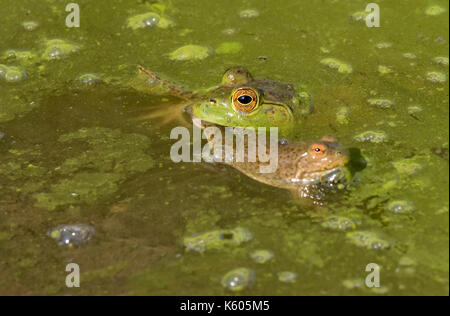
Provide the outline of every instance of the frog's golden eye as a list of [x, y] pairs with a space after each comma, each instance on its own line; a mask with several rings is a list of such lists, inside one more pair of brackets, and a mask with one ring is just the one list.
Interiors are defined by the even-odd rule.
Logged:
[[257, 92], [254, 90], [250, 88], [242, 88], [235, 90], [235, 91], [232, 96], [232, 100], [234, 108], [238, 111], [244, 113], [249, 113], [253, 111], [257, 106], [259, 101], [259, 97]]
[[313, 144], [311, 147], [311, 151], [313, 156], [316, 157], [320, 157], [324, 156], [325, 153], [327, 148], [325, 145], [321, 144]]

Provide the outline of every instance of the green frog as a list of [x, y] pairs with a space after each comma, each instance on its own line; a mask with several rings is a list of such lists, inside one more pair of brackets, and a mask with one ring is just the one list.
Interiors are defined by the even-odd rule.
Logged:
[[175, 84], [159, 77], [154, 73], [144, 68], [139, 65], [139, 76], [133, 81], [132, 86], [138, 90], [153, 93], [166, 94], [176, 96], [185, 101], [180, 103], [179, 109], [172, 108], [168, 109], [161, 108], [153, 110], [147, 118], [163, 118], [166, 122], [168, 117], [178, 116], [183, 110], [204, 121], [222, 126], [241, 127], [278, 127], [280, 137], [288, 138], [292, 135], [294, 128], [301, 118], [309, 114], [312, 110], [313, 105], [310, 96], [303, 87], [292, 84], [266, 79], [260, 79], [254, 78], [247, 69], [241, 66], [230, 67], [224, 74], [220, 84], [211, 88], [190, 92]]

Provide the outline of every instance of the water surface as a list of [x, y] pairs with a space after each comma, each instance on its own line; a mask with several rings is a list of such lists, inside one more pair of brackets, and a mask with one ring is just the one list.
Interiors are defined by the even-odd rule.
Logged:
[[[89, 294], [214, 295], [233, 294], [220, 283], [227, 271], [243, 266], [254, 271], [254, 281], [238, 294], [249, 295], [448, 295], [449, 243], [448, 206], [449, 202], [448, 1], [381, 1], [381, 27], [369, 28], [353, 14], [365, 10], [365, 1], [210, 1], [206, 0], [184, 1], [127, 1], [77, 1], [81, 9], [81, 28], [66, 28], [65, 1], [0, 0], [2, 23], [0, 31], [0, 65], [20, 67], [27, 75], [16, 82], [0, 81], [0, 294], [84, 295]], [[135, 74], [139, 63], [191, 89], [206, 88], [218, 83], [224, 70], [233, 65], [245, 65], [254, 75], [304, 85], [314, 98], [315, 111], [299, 125], [297, 139], [312, 139], [331, 134], [347, 147], [359, 149], [368, 165], [355, 176], [355, 185], [337, 201], [328, 203], [319, 212], [296, 201], [288, 191], [261, 184], [232, 169], [205, 164], [173, 163], [170, 158], [170, 129], [176, 125], [160, 126], [156, 120], [136, 121], [152, 107], [177, 105], [177, 99], [140, 93], [126, 86]], [[96, 229], [94, 237], [83, 247], [67, 249], [45, 235], [48, 230], [61, 224], [87, 223]], [[244, 227], [253, 237], [243, 243], [217, 240], [202, 253], [187, 250], [182, 241], [195, 234]], [[137, 14], [160, 10], [176, 24], [168, 28], [130, 29], [126, 20]], [[171, 61], [170, 53], [188, 43], [209, 47], [210, 57], [195, 61]], [[64, 39], [78, 48], [60, 59], [49, 59], [46, 44], [51, 39]], [[381, 288], [371, 290], [363, 285], [366, 264], [374, 262], [381, 267]], [[65, 266], [72, 261], [81, 266], [81, 288], [70, 289], [65, 286]], [[352, 71], [340, 72], [320, 62], [333, 57], [351, 66]], [[273, 252], [273, 258], [265, 263], [256, 263], [250, 255], [259, 248]], [[367, 131], [383, 137], [380, 142], [359, 142], [357, 136]], [[103, 81], [89, 86], [78, 79], [85, 73], [97, 74]], [[298, 274], [294, 282], [281, 282], [277, 275], [285, 270]], [[240, 43], [240, 51], [228, 52], [217, 48], [227, 42]], [[245, 9], [256, 9], [260, 15], [243, 19], [239, 13]], [[427, 9], [436, 4], [446, 11], [437, 15], [427, 15]], [[411, 212], [392, 212], [397, 204], [413, 206]], [[21, 23], [34, 20], [39, 26], [30, 32]], [[369, 104], [379, 99], [391, 101], [389, 108]], [[17, 50], [30, 52], [26, 59], [17, 58]]]

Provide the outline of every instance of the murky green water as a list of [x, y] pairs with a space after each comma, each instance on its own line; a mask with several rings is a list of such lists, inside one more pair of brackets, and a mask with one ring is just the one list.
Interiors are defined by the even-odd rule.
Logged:
[[[449, 206], [448, 1], [380, 1], [381, 28], [369, 28], [351, 14], [365, 9], [366, 1], [242, 1], [176, 0], [164, 2], [164, 15], [176, 24], [166, 28], [127, 28], [127, 17], [162, 8], [147, 1], [78, 1], [81, 9], [81, 28], [66, 28], [65, 1], [0, 0], [2, 24], [0, 31], [0, 72], [11, 71], [0, 80], [0, 294], [114, 294], [191, 295], [234, 294], [221, 285], [223, 275], [239, 266], [254, 270], [254, 280], [238, 294], [263, 295], [405, 295], [420, 294], [449, 295]], [[157, 120], [139, 121], [135, 119], [160, 104], [175, 105], [177, 100], [139, 93], [127, 87], [139, 63], [192, 89], [216, 85], [227, 66], [245, 65], [257, 76], [304, 84], [314, 97], [315, 111], [300, 126], [298, 139], [312, 139], [328, 134], [336, 135], [345, 146], [360, 149], [369, 164], [355, 176], [355, 185], [338, 201], [327, 204], [320, 212], [301, 205], [286, 191], [258, 183], [232, 169], [212, 167], [207, 164], [173, 163], [170, 159], [170, 130], [174, 125], [159, 127]], [[87, 245], [77, 248], [58, 246], [45, 232], [59, 224], [89, 224], [97, 230]], [[209, 47], [210, 57], [195, 61], [173, 61], [168, 54], [189, 43]], [[370, 289], [364, 286], [366, 264], [374, 262], [381, 267], [381, 288]], [[81, 288], [72, 289], [65, 287], [66, 264], [76, 262], [81, 268]], [[74, 45], [69, 54], [45, 46], [51, 39], [62, 39]], [[382, 142], [359, 142], [357, 136], [366, 131], [376, 132]], [[90, 85], [76, 78], [87, 73], [96, 73], [104, 82]], [[202, 247], [189, 237], [209, 231], [209, 243]], [[347, 63], [341, 72], [324, 64], [331, 57]], [[257, 9], [259, 16], [243, 18], [238, 13], [245, 9]], [[267, 263], [254, 262], [255, 250], [269, 250], [255, 257], [269, 255]], [[436, 4], [446, 11], [434, 16], [426, 10]], [[21, 23], [25, 21], [39, 22], [38, 28], [29, 31]], [[230, 51], [219, 46], [225, 42], [237, 42]], [[291, 280], [285, 271], [295, 273], [298, 277]]]

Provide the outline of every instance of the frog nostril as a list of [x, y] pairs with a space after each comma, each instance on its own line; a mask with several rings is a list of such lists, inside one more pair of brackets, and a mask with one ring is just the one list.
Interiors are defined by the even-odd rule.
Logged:
[[211, 105], [214, 105], [218, 102], [214, 99], [210, 99], [209, 101]]

